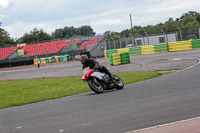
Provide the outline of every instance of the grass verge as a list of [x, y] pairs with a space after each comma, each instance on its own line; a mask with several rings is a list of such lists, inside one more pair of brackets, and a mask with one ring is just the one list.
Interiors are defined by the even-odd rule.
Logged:
[[[18, 80], [14, 80], [0, 81], [0, 109], [15, 106], [27, 104], [42, 101], [58, 98], [67, 96], [74, 95], [91, 91], [88, 86], [87, 84], [82, 81], [80, 76], [76, 77], [60, 78], [46, 78], [34, 79]], [[115, 75], [119, 76], [124, 82], [126, 84], [128, 84], [146, 80], [158, 77], [164, 74], [156, 71], [148, 71], [146, 72], [134, 72], [116, 73]]]

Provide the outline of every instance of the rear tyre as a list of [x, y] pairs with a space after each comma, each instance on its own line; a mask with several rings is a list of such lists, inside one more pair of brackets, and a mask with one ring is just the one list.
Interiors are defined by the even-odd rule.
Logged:
[[123, 89], [124, 85], [123, 81], [117, 76], [115, 75], [112, 76], [115, 78], [115, 83], [116, 89], [121, 90], [119, 89]]
[[88, 84], [91, 90], [92, 90], [96, 93], [101, 94], [99, 93], [103, 93], [104, 90], [102, 85], [97, 81], [96, 83], [94, 80], [95, 79], [92, 79], [88, 81]]

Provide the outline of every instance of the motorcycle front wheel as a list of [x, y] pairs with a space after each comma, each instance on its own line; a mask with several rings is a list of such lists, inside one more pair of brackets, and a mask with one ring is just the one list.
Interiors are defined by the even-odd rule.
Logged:
[[116, 87], [115, 88], [119, 90], [122, 89], [123, 89], [124, 85], [123, 81], [117, 76], [115, 75], [112, 76], [115, 78], [115, 85]]
[[100, 94], [98, 93], [103, 93], [104, 89], [100, 82], [96, 80], [95, 82], [95, 79], [92, 79], [88, 81], [88, 84], [91, 90], [95, 91], [93, 92]]

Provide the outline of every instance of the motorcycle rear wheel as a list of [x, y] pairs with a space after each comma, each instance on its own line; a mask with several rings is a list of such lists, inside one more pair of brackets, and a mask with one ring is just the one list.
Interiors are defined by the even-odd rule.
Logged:
[[115, 75], [112, 76], [115, 78], [115, 85], [116, 87], [115, 88], [119, 90], [122, 89], [123, 89], [124, 85], [123, 81], [117, 76]]
[[97, 83], [95, 83], [94, 79], [92, 79], [88, 81], [88, 84], [91, 90], [94, 91], [94, 92], [100, 94], [98, 93], [103, 93], [104, 89], [102, 85], [97, 81]]

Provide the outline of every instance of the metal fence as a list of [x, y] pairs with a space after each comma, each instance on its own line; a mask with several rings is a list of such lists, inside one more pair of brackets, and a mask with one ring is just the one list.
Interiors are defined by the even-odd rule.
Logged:
[[181, 41], [193, 39], [200, 39], [200, 28], [196, 28], [187, 30], [183, 30], [179, 28], [178, 27], [179, 31], [177, 31], [178, 39], [178, 41]]
[[106, 47], [106, 42], [107, 41], [103, 40], [101, 41], [95, 45], [92, 49], [88, 50], [88, 52], [89, 50], [92, 58], [97, 58], [105, 56], [104, 55], [104, 50], [108, 49]]
[[[119, 37], [116, 39], [112, 39], [114, 38], [110, 37], [111, 39], [106, 38], [105, 40], [104, 40], [106, 44], [106, 48], [107, 50], [112, 49], [126, 48], [128, 44], [128, 47], [133, 46], [139, 46], [148, 45], [152, 45], [150, 37], [155, 37], [157, 36], [158, 41], [159, 41], [161, 41], [157, 43], [153, 43], [153, 45], [161, 43], [166, 43], [171, 42], [173, 41], [170, 41], [170, 36], [171, 38], [172, 33], [165, 33], [162, 29], [162, 34], [150, 34], [150, 35], [146, 32], [144, 32], [143, 36], [135, 37], [132, 35], [130, 33], [128, 37], [122, 36], [124, 37]], [[194, 39], [200, 39], [200, 27], [187, 30], [183, 30], [178, 27], [177, 26], [177, 31], [175, 31], [173, 32], [175, 36], [173, 37], [176, 39], [171, 39], [171, 40], [176, 41], [182, 41]], [[142, 38], [142, 41], [144, 41], [144, 43], [139, 45], [136, 40], [139, 38]], [[160, 40], [159, 39], [162, 37], [162, 39]]]
[[[137, 39], [140, 37], [135, 37], [131, 34], [130, 33], [128, 37], [123, 36], [116, 39], [114, 39], [111, 37], [110, 37], [111, 39], [105, 38], [101, 41], [92, 45], [92, 47], [88, 48], [85, 49], [88, 51], [90, 51], [91, 57], [96, 58], [105, 56], [104, 55], [104, 50], [115, 49], [124, 48], [128, 46], [129, 44], [132, 46], [143, 46], [137, 44]], [[181, 41], [195, 39], [200, 39], [200, 29], [199, 27], [197, 28], [187, 30], [183, 30], [178, 27], [177, 26], [177, 31], [174, 32], [176, 36], [176, 39], [173, 41]], [[154, 34], [152, 35], [151, 33], [150, 35], [146, 32], [144, 32], [143, 36], [139, 36], [144, 40], [145, 43], [142, 45], [152, 45], [150, 37], [154, 36], [155, 37], [157, 36], [158, 38], [163, 37], [164, 39], [162, 43], [169, 43], [167, 42], [171, 40], [169, 38], [171, 33], [165, 33], [162, 29], [162, 34], [156, 35]], [[46, 55], [47, 58], [48, 53], [53, 53], [54, 50], [50, 49], [41, 49], [39, 54], [38, 52], [37, 55], [40, 54]], [[8, 59], [16, 58], [20, 58], [22, 56], [17, 56], [17, 51], [13, 52], [15, 53], [8, 53], [7, 58]], [[28, 61], [29, 57], [30, 56], [36, 56], [36, 54], [25, 51], [23, 51], [27, 54], [24, 57], [28, 58], [27, 59]], [[0, 57], [2, 56], [4, 55], [0, 55]], [[149, 41], [151, 42], [148, 42]], [[155, 46], [155, 43], [154, 44]], [[67, 55], [67, 52], [66, 53]]]

